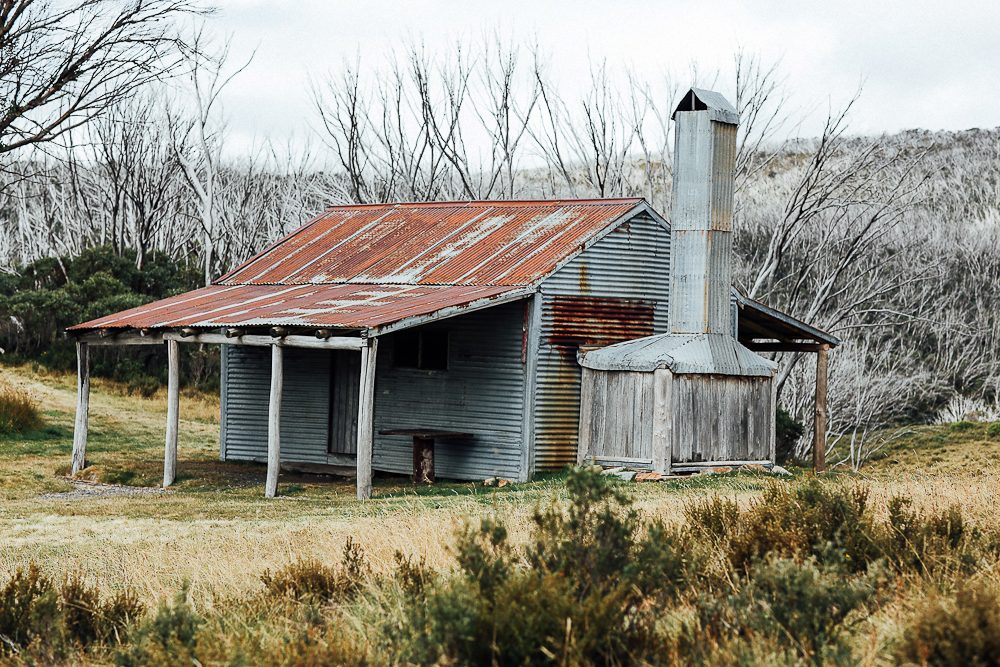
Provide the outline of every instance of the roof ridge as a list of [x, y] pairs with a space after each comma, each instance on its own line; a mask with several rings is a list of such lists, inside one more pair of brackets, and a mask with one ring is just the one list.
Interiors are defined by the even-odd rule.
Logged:
[[425, 201], [400, 201], [375, 203], [337, 204], [326, 208], [325, 211], [349, 209], [367, 210], [381, 208], [413, 208], [462, 207], [537, 206], [549, 206], [553, 207], [569, 205], [578, 206], [610, 206], [621, 205], [625, 203], [639, 203], [645, 201], [643, 197], [619, 197], [615, 198], [574, 198], [552, 199], [520, 199], [498, 200], [447, 200]]

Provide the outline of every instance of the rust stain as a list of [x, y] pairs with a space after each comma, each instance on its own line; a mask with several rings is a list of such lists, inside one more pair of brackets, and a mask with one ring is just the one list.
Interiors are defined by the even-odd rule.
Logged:
[[590, 291], [589, 276], [589, 272], [586, 264], [581, 264], [578, 282], [580, 292], [585, 294]]
[[552, 326], [548, 341], [559, 351], [562, 358], [576, 367], [576, 355], [580, 346], [595, 346], [600, 347], [627, 340], [652, 335], [654, 326], [654, 304], [643, 300], [601, 297], [571, 296], [554, 297], [551, 307]]
[[548, 306], [551, 324], [547, 336], [547, 342], [556, 350], [558, 362], [552, 373], [553, 389], [548, 392], [540, 405], [541, 415], [536, 418], [536, 448], [542, 453], [538, 465], [545, 467], [562, 466], [575, 460], [578, 435], [580, 368], [577, 362], [577, 351], [584, 346], [601, 347], [626, 340], [652, 335], [654, 331], [654, 304], [643, 300], [585, 296], [556, 296]]

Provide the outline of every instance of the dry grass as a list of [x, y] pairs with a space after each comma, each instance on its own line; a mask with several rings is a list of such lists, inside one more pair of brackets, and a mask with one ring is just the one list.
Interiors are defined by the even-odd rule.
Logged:
[[[361, 543], [375, 571], [390, 569], [395, 550], [423, 557], [434, 568], [451, 567], [450, 538], [468, 515], [502, 514], [516, 541], [527, 536], [534, 507], [564, 493], [560, 477], [497, 489], [471, 484], [445, 484], [418, 489], [401, 479], [377, 479], [375, 501], [357, 504], [352, 481], [312, 476], [281, 476], [281, 498], [269, 502], [262, 497], [264, 467], [218, 462], [218, 402], [213, 396], [186, 396], [182, 399], [179, 479], [175, 489], [163, 495], [65, 500], [39, 496], [72, 488], [58, 473], [69, 463], [75, 384], [73, 376], [41, 375], [27, 368], [0, 368], [0, 380], [30, 391], [42, 404], [46, 428], [15, 438], [0, 436], [5, 475], [0, 478], [0, 576], [34, 560], [52, 577], [76, 570], [104, 588], [134, 587], [148, 601], [172, 597], [183, 582], [189, 582], [196, 605], [212, 606], [216, 600], [260, 589], [260, 574], [299, 559], [336, 560], [349, 536]], [[911, 495], [917, 507], [939, 509], [958, 502], [972, 520], [991, 526], [1000, 522], [998, 444], [977, 431], [956, 433], [936, 427], [905, 441], [863, 475], [832, 475], [832, 484], [868, 484], [877, 508], [894, 495]], [[103, 479], [156, 487], [161, 474], [165, 401], [160, 395], [148, 399], [130, 396], [111, 383], [96, 382], [92, 390], [90, 460]], [[628, 486], [639, 508], [648, 515], [681, 522], [685, 505], [711, 491], [747, 503], [771, 480], [765, 475], [741, 473], [668, 484]], [[950, 458], [942, 463], [928, 462], [938, 444]], [[872, 641], [879, 642], [876, 622]], [[975, 465], [960, 465], [967, 456]]]
[[0, 381], [0, 433], [15, 434], [27, 432], [39, 428], [42, 422], [38, 405], [34, 397], [25, 389]]

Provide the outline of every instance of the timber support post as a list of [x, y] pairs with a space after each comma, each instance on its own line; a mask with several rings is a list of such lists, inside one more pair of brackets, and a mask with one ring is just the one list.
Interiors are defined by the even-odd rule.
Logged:
[[86, 466], [86, 452], [88, 431], [90, 382], [89, 377], [89, 350], [88, 343], [83, 341], [76, 341], [78, 364], [77, 402], [74, 429], [71, 472], [75, 475]]
[[827, 396], [828, 374], [828, 352], [831, 347], [827, 344], [821, 344], [817, 352], [814, 429], [813, 454], [813, 464], [814, 472], [819, 473], [826, 470], [826, 463], [825, 458], [827, 443], [826, 435], [828, 419], [828, 400]]
[[275, 343], [272, 347], [270, 391], [268, 417], [268, 434], [267, 467], [265, 490], [265, 496], [272, 499], [276, 494], [280, 465], [280, 418], [282, 398], [283, 372], [283, 349], [281, 345]]
[[378, 339], [372, 338], [365, 347], [361, 347], [361, 359], [356, 461], [357, 499], [362, 500], [369, 499], [372, 494], [372, 479], [374, 392]]
[[179, 412], [179, 345], [177, 341], [166, 340], [168, 361], [167, 413], [166, 418], [166, 429], [163, 476], [163, 487], [165, 488], [173, 484], [176, 477]]

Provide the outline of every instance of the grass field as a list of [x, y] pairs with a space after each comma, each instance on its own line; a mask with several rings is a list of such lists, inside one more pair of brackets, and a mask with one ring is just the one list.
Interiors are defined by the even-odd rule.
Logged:
[[[402, 478], [377, 478], [373, 501], [356, 502], [353, 481], [328, 477], [282, 474], [277, 500], [263, 499], [264, 466], [221, 463], [218, 459], [218, 404], [215, 396], [182, 395], [178, 481], [170, 491], [137, 495], [80, 496], [66, 476], [70, 455], [75, 388], [73, 376], [42, 374], [26, 367], [0, 367], [0, 381], [27, 389], [41, 404], [45, 423], [40, 429], [15, 437], [0, 435], [0, 579], [33, 561], [54, 579], [76, 571], [105, 590], [133, 589], [150, 605], [173, 596], [186, 584], [195, 607], [209, 610], [221, 600], [261, 591], [261, 574], [307, 558], [334, 565], [350, 537], [363, 549], [374, 572], [392, 570], [396, 550], [425, 560], [430, 569], [445, 570], [454, 566], [454, 554], [449, 547], [466, 517], [502, 516], [516, 544], [528, 539], [534, 509], [566, 494], [563, 474], [498, 489], [470, 483], [445, 483], [417, 488]], [[958, 503], [971, 524], [993, 530], [1000, 520], [1000, 437], [991, 437], [985, 424], [914, 427], [860, 473], [837, 472], [824, 476], [826, 486], [867, 486], [874, 512], [884, 514], [889, 499], [900, 494], [912, 497], [915, 509], [933, 513]], [[165, 397], [130, 397], [115, 385], [96, 380], [92, 388], [88, 475], [99, 482], [156, 488], [161, 477]], [[684, 521], [686, 507], [707, 497], [722, 496], [745, 507], [770, 485], [788, 483], [762, 473], [730, 473], [655, 484], [619, 484], [645, 518], [659, 518], [672, 525]], [[872, 629], [867, 662], [879, 663], [878, 627]], [[892, 610], [878, 622], [891, 623]]]

